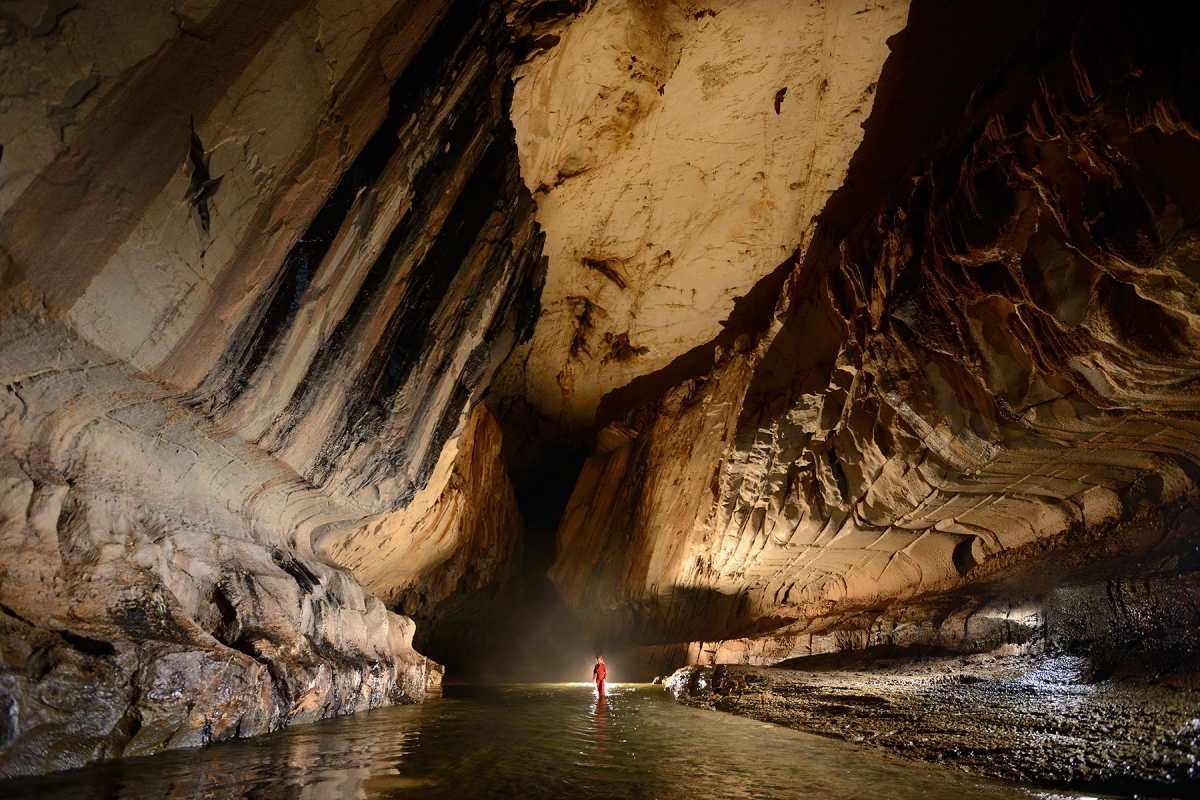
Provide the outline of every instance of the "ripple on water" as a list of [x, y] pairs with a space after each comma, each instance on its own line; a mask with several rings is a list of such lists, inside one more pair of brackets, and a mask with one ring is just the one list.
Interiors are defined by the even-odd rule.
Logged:
[[114, 762], [45, 778], [0, 782], [0, 796], [8, 798], [267, 798], [371, 798], [568, 797], [679, 800], [686, 798], [911, 798], [959, 800], [965, 795], [994, 798], [1036, 797], [1045, 800], [1080, 796], [980, 780], [952, 771], [882, 759], [870, 751], [771, 725], [676, 704], [656, 686], [613, 685], [605, 702], [599, 701], [589, 684], [446, 687], [444, 697], [419, 706], [391, 708], [290, 729], [267, 737]]

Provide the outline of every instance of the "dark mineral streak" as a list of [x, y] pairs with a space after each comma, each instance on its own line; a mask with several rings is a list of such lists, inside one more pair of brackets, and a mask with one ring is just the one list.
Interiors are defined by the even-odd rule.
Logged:
[[[507, 108], [510, 42], [497, 4], [463, 0], [453, 4], [399, 2], [384, 14], [317, 119], [296, 111], [288, 124], [313, 129], [286, 179], [248, 200], [236, 171], [210, 174], [216, 163], [195, 132], [178, 153], [191, 176], [184, 215], [195, 211], [203, 258], [229, 258], [212, 279], [206, 307], [172, 357], [147, 374], [54, 318], [84, 290], [74, 284], [40, 299], [30, 286], [44, 258], [52, 278], [79, 225], [116, 247], [162, 185], [142, 185], [121, 214], [97, 222], [94, 211], [114, 186], [129, 178], [127, 158], [95, 169], [87, 204], [61, 203], [62, 185], [37, 183], [0, 227], [21, 268], [10, 272], [0, 350], [4, 386], [0, 561], [0, 777], [59, 770], [101, 759], [214, 742], [386, 704], [420, 701], [442, 670], [412, 649], [413, 622], [390, 611], [347, 570], [321, 556], [315, 542], [370, 515], [401, 509], [424, 487], [445, 444], [463, 429], [501, 359], [527, 334], [539, 304], [541, 239], [521, 180]], [[137, 87], [186, 105], [189, 88], [155, 65], [185, 46], [174, 42], [137, 70], [87, 124], [102, 127]], [[139, 133], [129, 142], [77, 141], [47, 174], [103, 158], [108, 146], [158, 147]], [[230, 246], [231, 192], [240, 192], [256, 222]], [[47, 244], [39, 223], [74, 210], [63, 241]], [[201, 32], [255, 21], [220, 9], [200, 32], [180, 35], [195, 44]], [[273, 27], [241, 32], [238, 42], [266, 49]], [[146, 118], [175, 108], [142, 103], [130, 109]], [[99, 272], [111, 251], [91, 252], [84, 267]], [[482, 559], [466, 547], [454, 563]], [[507, 486], [506, 475], [489, 475], [489, 486]], [[359, 126], [375, 117], [376, 131], [363, 136]], [[147, 118], [151, 133], [170, 123]], [[239, 51], [238, 69], [255, 51]], [[481, 587], [496, 570], [473, 577]]]

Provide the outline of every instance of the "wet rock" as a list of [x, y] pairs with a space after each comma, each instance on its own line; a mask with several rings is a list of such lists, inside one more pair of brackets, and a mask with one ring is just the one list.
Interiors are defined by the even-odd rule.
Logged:
[[412, 649], [412, 621], [390, 612], [347, 572], [316, 557], [307, 543], [315, 528], [344, 521], [348, 507], [329, 501], [261, 450], [238, 441], [98, 349], [76, 339], [51, 320], [29, 323], [9, 316], [0, 345], [0, 359], [10, 367], [36, 364], [46, 346], [54, 349], [57, 368], [37, 375], [7, 373], [3, 410], [5, 443], [2, 539], [0, 687], [10, 727], [0, 757], [0, 773], [27, 774], [77, 766], [95, 759], [212, 742], [389, 703], [420, 701], [431, 663]]
[[[538, 308], [541, 240], [519, 166], [505, 99], [512, 56], [500, 6], [483, 2], [385, 2], [288, 2], [257, 6], [148, 4], [122, 29], [91, 6], [5, 30], [2, 81], [14, 103], [4, 140], [0, 235], [4, 256], [0, 334], [0, 621], [0, 777], [64, 769], [99, 759], [209, 743], [386, 704], [420, 701], [445, 672], [414, 650], [411, 612], [456, 591], [501, 581], [513, 562], [520, 529], [509, 504], [489, 504], [511, 490], [498, 460], [499, 434], [479, 401], [500, 363], [529, 330]], [[370, 525], [374, 561], [343, 546]], [[37, 82], [30, 63], [50, 65]]]
[[859, 744], [891, 756], [944, 764], [971, 773], [1106, 792], [1182, 795], [1194, 790], [1200, 779], [1196, 762], [1197, 730], [1194, 714], [1198, 685], [1195, 664], [1158, 683], [1130, 680], [1085, 682], [1086, 660], [1067, 656], [1039, 657], [989, 655], [851, 670], [811, 672], [728, 665], [686, 667], [671, 675], [666, 686], [680, 702], [737, 714]]

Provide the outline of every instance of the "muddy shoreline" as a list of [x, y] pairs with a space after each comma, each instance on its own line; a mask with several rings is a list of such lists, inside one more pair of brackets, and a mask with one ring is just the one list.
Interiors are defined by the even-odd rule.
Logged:
[[682, 703], [731, 713], [877, 749], [887, 755], [933, 763], [971, 773], [1053, 787], [1129, 796], [1188, 797], [1200, 792], [1200, 669], [1178, 666], [1152, 683], [1118, 674], [1100, 677], [1088, 659], [1074, 656], [1039, 656], [984, 654], [898, 664], [882, 662], [852, 670], [818, 671], [727, 665], [685, 667], [670, 677], [666, 687]]

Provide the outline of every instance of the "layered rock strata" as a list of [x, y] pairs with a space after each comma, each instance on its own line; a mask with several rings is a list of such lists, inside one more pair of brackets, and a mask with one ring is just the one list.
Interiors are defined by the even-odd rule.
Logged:
[[[979, 84], [964, 122], [933, 157], [913, 167], [895, 192], [857, 219], [826, 221], [787, 280], [776, 312], [756, 337], [745, 336], [716, 354], [717, 366], [602, 430], [559, 531], [559, 557], [551, 574], [564, 599], [631, 644], [782, 636], [813, 631], [814, 621], [841, 619], [990, 579], [1048, 551], [1110, 557], [1090, 543], [1156, 518], [1164, 504], [1195, 502], [1197, 469], [1197, 312], [1193, 274], [1196, 260], [1197, 64], [1167, 6], [1096, 2], [1056, 8], [994, 77]], [[855, 647], [856, 635], [838, 641], [834, 625], [825, 648]]]
[[[4, 326], [4, 517], [0, 579], [0, 686], [6, 709], [0, 770], [7, 775], [52, 771], [107, 757], [140, 754], [266, 732], [283, 725], [423, 697], [430, 664], [411, 648], [413, 623], [389, 611], [348, 573], [317, 558], [310, 544], [313, 529], [341, 521], [346, 512], [293, 472], [234, 434], [216, 427], [101, 350], [69, 335], [50, 319], [29, 324], [11, 315]], [[53, 369], [46, 369], [46, 347], [54, 347]]]
[[[412, 649], [412, 620], [395, 612], [503, 578], [519, 532], [513, 513], [485, 509], [478, 497], [512, 492], [497, 464], [498, 434], [478, 400], [500, 362], [527, 333], [538, 309], [541, 242], [507, 118], [509, 42], [499, 5], [471, 1], [238, 3], [150, 4], [124, 29], [104, 26], [130, 12], [119, 3], [57, 4], [47, 19], [4, 15], [6, 99], [25, 133], [6, 139], [1, 165], [4, 314], [0, 334], [3, 513], [0, 517], [0, 691], [7, 714], [0, 735], [0, 776], [62, 769], [97, 759], [211, 742], [386, 703], [419, 701], [440, 670]], [[383, 577], [347, 546], [368, 525], [396, 571]], [[430, 518], [406, 510], [417, 503], [443, 507]], [[440, 531], [458, 541], [431, 548], [426, 536]], [[77, 81], [69, 68], [95, 58], [90, 73]]]
[[[1186, 797], [1200, 782], [1200, 726], [1194, 716], [1200, 694], [1200, 560], [1195, 507], [1174, 503], [1088, 543], [1073, 542], [1070, 551], [1052, 550], [991, 582], [974, 582], [960, 589], [841, 618], [815, 621], [808, 632], [702, 645], [685, 655], [690, 664], [665, 681], [678, 700], [858, 743], [890, 755], [935, 762], [973, 773], [1122, 795]], [[685, 654], [647, 647], [640, 652], [643, 667], [681, 659]]]
[[501, 432], [485, 404], [477, 405], [460, 436], [447, 444], [425, 490], [402, 510], [364, 520], [360, 525], [329, 535], [325, 553], [330, 560], [349, 569], [379, 598], [404, 615], [430, 616], [440, 602], [459, 592], [466, 595], [486, 589], [503, 589], [520, 557], [523, 526], [501, 454]]
[[1191, 665], [1200, 651], [1195, 614], [1200, 591], [1194, 512], [1187, 504], [1176, 503], [1096, 536], [1050, 541], [1038, 556], [1021, 558], [1019, 569], [998, 569], [957, 589], [866, 609], [817, 617], [760, 635], [703, 642], [688, 642], [637, 647], [627, 657], [627, 666], [638, 673], [659, 675], [679, 664], [821, 665], [835, 666], [888, 656], [918, 658], [923, 655], [974, 654], [1013, 649], [1033, 654], [1056, 652], [1092, 660], [1096, 675], [1110, 675], [1118, 670], [1152, 676]]

